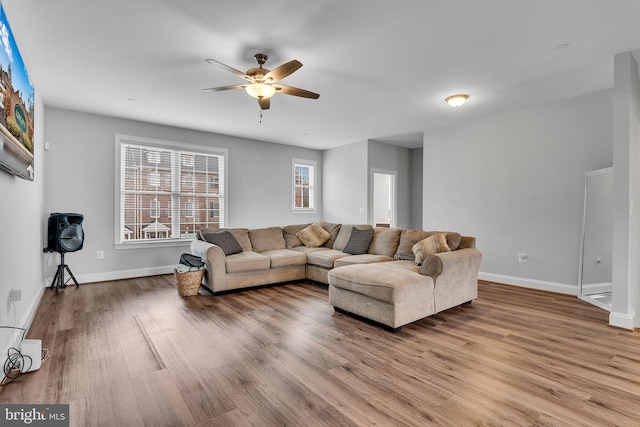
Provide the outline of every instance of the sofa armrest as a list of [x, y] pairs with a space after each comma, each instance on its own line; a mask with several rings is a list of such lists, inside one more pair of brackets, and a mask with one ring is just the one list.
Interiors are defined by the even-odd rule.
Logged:
[[477, 288], [478, 274], [482, 257], [481, 252], [474, 248], [466, 248], [455, 251], [439, 253], [426, 258], [421, 269], [421, 273], [434, 278], [434, 296], [436, 313], [477, 298]]
[[205, 263], [206, 268], [205, 281], [205, 285], [210, 289], [215, 292], [226, 290], [226, 261], [224, 251], [219, 246], [200, 240], [193, 240], [190, 245], [191, 254], [201, 257]]

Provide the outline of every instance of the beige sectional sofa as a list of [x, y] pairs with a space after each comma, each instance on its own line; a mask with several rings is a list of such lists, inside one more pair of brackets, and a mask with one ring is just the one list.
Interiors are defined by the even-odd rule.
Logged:
[[[406, 324], [477, 298], [477, 278], [482, 254], [475, 248], [475, 238], [450, 232], [446, 233], [383, 227], [374, 228], [370, 225], [337, 224], [321, 222], [312, 226], [324, 233], [321, 245], [315, 241], [309, 244], [307, 237], [312, 224], [303, 224], [255, 229], [238, 228], [221, 230], [203, 228], [191, 245], [192, 254], [201, 256], [206, 265], [205, 286], [215, 294], [252, 287], [307, 279], [329, 284], [329, 302], [336, 310], [355, 314], [385, 325], [395, 330]], [[415, 264], [417, 255], [422, 259], [420, 265]], [[426, 248], [423, 255], [422, 246]]]

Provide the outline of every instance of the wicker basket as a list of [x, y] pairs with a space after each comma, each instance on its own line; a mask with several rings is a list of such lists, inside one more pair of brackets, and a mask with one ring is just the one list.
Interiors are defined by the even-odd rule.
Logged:
[[182, 272], [174, 271], [177, 283], [177, 287], [179, 295], [184, 297], [197, 295], [200, 286], [205, 272], [205, 270], [199, 270], [195, 271]]

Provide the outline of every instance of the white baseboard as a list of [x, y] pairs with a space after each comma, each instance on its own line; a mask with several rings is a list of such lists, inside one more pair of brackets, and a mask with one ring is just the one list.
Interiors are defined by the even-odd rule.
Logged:
[[583, 294], [589, 295], [610, 292], [612, 292], [612, 283], [603, 283], [591, 284], [583, 285]]
[[[117, 280], [133, 278], [166, 274], [170, 274], [174, 271], [175, 265], [168, 266], [164, 266], [126, 270], [121, 270], [86, 274], [74, 275], [79, 284]], [[49, 286], [54, 278], [48, 278], [46, 285]], [[68, 281], [66, 286], [73, 285], [73, 281]], [[68, 275], [65, 275], [65, 279], [68, 279]]]
[[479, 279], [494, 282], [517, 286], [525, 287], [540, 290], [572, 295], [577, 295], [577, 287], [574, 285], [565, 284], [518, 277], [483, 272], [479, 272]]
[[634, 315], [625, 314], [621, 313], [611, 312], [609, 318], [609, 325], [630, 330], [634, 330]]

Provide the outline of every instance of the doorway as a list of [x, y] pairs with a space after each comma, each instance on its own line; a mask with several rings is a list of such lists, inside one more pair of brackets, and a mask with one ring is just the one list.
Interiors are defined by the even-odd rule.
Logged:
[[373, 174], [372, 203], [372, 213], [373, 211], [372, 223], [378, 227], [396, 227], [396, 177], [397, 173], [394, 171], [372, 170]]

